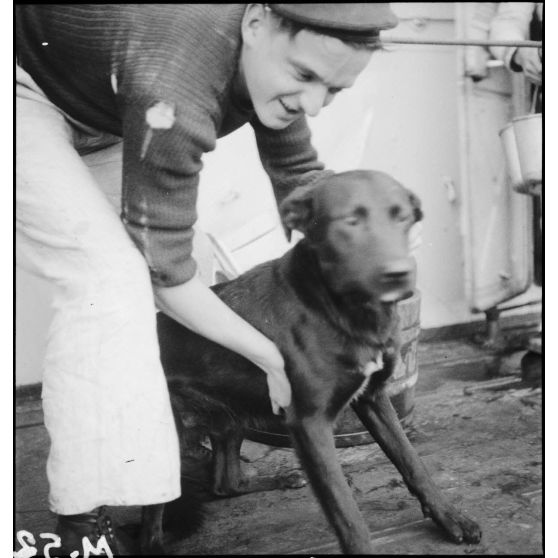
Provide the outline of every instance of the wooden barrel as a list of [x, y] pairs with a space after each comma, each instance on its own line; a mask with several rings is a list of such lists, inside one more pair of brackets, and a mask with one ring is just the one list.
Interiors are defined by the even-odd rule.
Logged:
[[[415, 385], [418, 378], [417, 347], [420, 330], [420, 291], [415, 291], [412, 296], [399, 302], [397, 307], [401, 322], [402, 338], [401, 357], [392, 376], [388, 381], [388, 393], [403, 426], [410, 426], [413, 417]], [[349, 405], [338, 418], [334, 432], [335, 443], [337, 447], [344, 447], [372, 443], [373, 439]], [[291, 447], [290, 439], [283, 425], [278, 421], [271, 432], [253, 429], [247, 429], [246, 437], [253, 441], [280, 447]]]

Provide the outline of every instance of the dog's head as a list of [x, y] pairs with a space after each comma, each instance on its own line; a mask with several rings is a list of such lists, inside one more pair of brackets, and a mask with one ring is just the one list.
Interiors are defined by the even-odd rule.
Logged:
[[422, 218], [419, 198], [390, 176], [380, 171], [357, 170], [332, 175], [323, 179], [313, 186], [300, 188], [292, 192], [281, 205], [280, 212], [286, 230], [300, 230], [315, 251], [328, 286], [337, 294], [353, 294], [386, 302], [397, 301], [412, 291], [415, 279], [415, 261], [409, 254], [408, 232], [411, 226]]

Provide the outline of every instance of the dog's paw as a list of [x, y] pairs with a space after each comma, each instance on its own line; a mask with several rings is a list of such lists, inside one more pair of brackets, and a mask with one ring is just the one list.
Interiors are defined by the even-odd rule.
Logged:
[[465, 517], [465, 523], [462, 523], [461, 526], [464, 534], [463, 538], [464, 542], [471, 544], [475, 544], [479, 543], [482, 537], [482, 532], [480, 526], [475, 522]]
[[162, 542], [163, 541], [153, 539], [148, 541], [142, 541], [140, 551], [140, 556], [162, 556], [166, 555], [166, 550]]
[[480, 542], [482, 535], [481, 529], [477, 523], [459, 512], [454, 508], [445, 509], [438, 512], [423, 508], [424, 515], [430, 517], [443, 528], [453, 541], [459, 544], [464, 542], [470, 544], [475, 544]]
[[480, 542], [482, 534], [481, 530], [478, 524], [472, 520], [456, 511], [454, 511], [451, 516], [451, 520], [453, 524], [453, 534], [451, 531], [450, 533], [456, 542], [461, 543], [475, 544]]
[[280, 488], [287, 489], [296, 489], [301, 488], [307, 485], [307, 481], [302, 471], [295, 470], [280, 479]]

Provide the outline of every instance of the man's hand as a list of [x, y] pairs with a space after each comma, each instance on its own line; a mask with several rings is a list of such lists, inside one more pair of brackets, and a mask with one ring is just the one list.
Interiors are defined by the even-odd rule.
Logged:
[[541, 85], [542, 81], [542, 63], [537, 49], [528, 47], [522, 47], [517, 49], [513, 57], [513, 61], [521, 67], [525, 77], [535, 85]]
[[465, 49], [465, 75], [472, 78], [473, 82], [477, 82], [488, 77], [488, 68], [487, 63], [489, 59], [489, 54], [483, 47], [475, 46], [467, 46]]
[[273, 413], [277, 415], [280, 414], [280, 410], [289, 406], [291, 402], [291, 387], [284, 369], [284, 360], [275, 346], [275, 354], [272, 361], [268, 364], [259, 366], [267, 373], [267, 382]]

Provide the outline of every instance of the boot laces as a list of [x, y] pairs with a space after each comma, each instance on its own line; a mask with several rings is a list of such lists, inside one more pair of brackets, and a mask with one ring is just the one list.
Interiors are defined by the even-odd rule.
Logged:
[[105, 509], [106, 508], [102, 507], [99, 512], [98, 516], [96, 520], [96, 525], [94, 530], [94, 534], [97, 540], [104, 534], [109, 543], [115, 541], [114, 531], [112, 526], [112, 522], [109, 516], [105, 514]]

